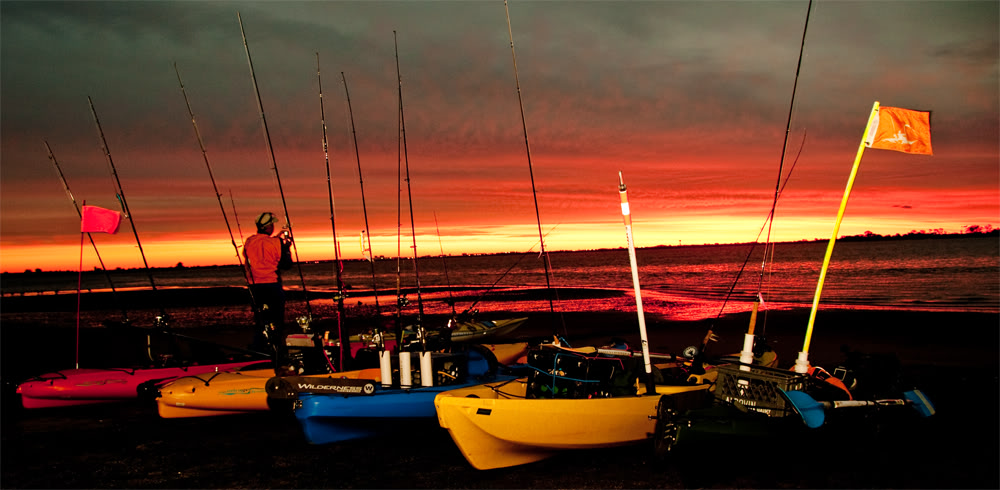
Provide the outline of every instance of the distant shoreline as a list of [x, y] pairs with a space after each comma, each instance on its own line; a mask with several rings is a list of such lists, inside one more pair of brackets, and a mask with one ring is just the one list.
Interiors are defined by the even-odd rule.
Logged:
[[[986, 238], [991, 237], [1000, 238], [1000, 230], [987, 226], [988, 231], [960, 233], [937, 233], [921, 231], [912, 231], [906, 234], [884, 235], [872, 233], [838, 237], [837, 242], [863, 242], [925, 240], [936, 239]], [[638, 248], [638, 250], [653, 250], [662, 249], [719, 247], [759, 245], [761, 242], [736, 242], [728, 243], [673, 245], [664, 244]], [[428, 259], [444, 257], [483, 257], [517, 255], [534, 252], [510, 251], [509, 252], [421, 255], [419, 259]], [[22, 275], [79, 273], [75, 270], [48, 270], [37, 269], [20, 272], [2, 271], [0, 277], [10, 277]], [[240, 267], [236, 264], [223, 264], [192, 266], [185, 266], [181, 264], [170, 267], [150, 267], [151, 270], [198, 269], [219, 269]], [[548, 253], [579, 253], [624, 250], [625, 247], [571, 250], [549, 250]], [[815, 238], [792, 241], [776, 242], [772, 245], [828, 242], [829, 238]], [[301, 263], [318, 264], [332, 264], [334, 259], [322, 260], [304, 261]], [[114, 268], [107, 271], [141, 271], [145, 268]], [[364, 258], [340, 260], [345, 263], [366, 262]], [[374, 260], [396, 260], [396, 257], [378, 256]], [[99, 272], [104, 271], [96, 267], [83, 272]]]

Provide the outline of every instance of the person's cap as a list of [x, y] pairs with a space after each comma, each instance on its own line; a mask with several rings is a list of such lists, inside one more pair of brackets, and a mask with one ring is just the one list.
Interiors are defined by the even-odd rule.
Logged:
[[258, 228], [263, 228], [271, 224], [279, 222], [279, 220], [273, 213], [269, 212], [264, 212], [258, 216], [255, 222]]

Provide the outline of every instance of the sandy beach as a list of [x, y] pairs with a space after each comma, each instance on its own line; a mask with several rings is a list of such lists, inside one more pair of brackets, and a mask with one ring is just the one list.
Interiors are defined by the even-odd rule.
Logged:
[[[775, 442], [735, 441], [659, 459], [649, 445], [603, 450], [568, 452], [539, 463], [499, 470], [477, 471], [466, 462], [445, 430], [432, 423], [381, 438], [324, 446], [308, 445], [292, 415], [275, 413], [188, 419], [161, 419], [150, 401], [60, 409], [22, 410], [12, 388], [29, 376], [73, 367], [76, 345], [75, 296], [4, 298], [0, 324], [3, 383], [1, 487], [9, 488], [1000, 488], [998, 437], [998, 330], [1000, 315], [989, 313], [841, 310], [820, 311], [809, 359], [830, 369], [843, 359], [842, 349], [897, 356], [906, 385], [923, 390], [939, 410], [935, 416], [884, 430], [840, 436], [822, 432], [805, 447]], [[239, 296], [205, 295], [203, 290], [169, 305], [177, 333], [237, 347], [248, 345], [251, 333]], [[621, 337], [638, 346], [635, 311], [574, 311], [558, 315], [529, 310], [527, 323], [514, 336], [539, 339], [566, 325], [566, 338], [578, 346]], [[142, 359], [143, 330], [102, 326], [100, 319], [118, 319], [121, 314], [92, 298], [81, 319], [80, 356], [82, 367], [117, 366]], [[676, 352], [701, 340], [710, 322], [722, 339], [711, 347], [719, 352], [738, 352], [749, 315], [740, 313], [710, 321], [674, 321], [659, 317], [646, 317], [651, 351]], [[784, 367], [789, 367], [801, 346], [808, 309], [767, 312], [766, 335]], [[137, 326], [157, 313], [149, 306], [129, 313]], [[321, 328], [331, 309], [320, 304], [314, 312]], [[506, 311], [490, 310], [500, 318], [517, 313], [516, 301]], [[440, 315], [428, 315], [427, 324], [440, 320]]]

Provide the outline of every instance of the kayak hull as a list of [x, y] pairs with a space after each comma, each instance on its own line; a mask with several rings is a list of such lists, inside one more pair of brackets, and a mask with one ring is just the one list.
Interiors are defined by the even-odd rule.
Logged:
[[655, 418], [661, 396], [709, 389], [707, 385], [656, 386], [656, 395], [649, 395], [583, 399], [526, 399], [528, 378], [521, 378], [511, 382], [483, 384], [451, 390], [438, 395], [434, 402], [440, 426], [447, 430], [464, 456], [473, 467], [483, 470], [521, 465], [545, 459], [561, 451], [615, 447], [636, 444], [651, 438], [655, 430]]
[[[180, 378], [162, 386], [156, 401], [159, 415], [163, 418], [184, 418], [229, 415], [270, 410], [266, 389], [267, 381], [275, 376], [272, 368], [239, 372], [211, 373]], [[379, 379], [379, 369], [366, 369], [339, 373], [306, 376], [304, 377], [369, 378]]]
[[459, 387], [470, 386], [481, 381], [473, 381], [465, 384], [433, 387], [423, 387], [406, 390], [399, 389], [381, 390], [370, 396], [355, 396], [303, 394], [299, 397], [300, 406], [295, 407], [295, 415], [303, 430], [306, 439], [310, 444], [320, 445], [375, 436], [393, 431], [397, 427], [410, 425], [415, 423], [433, 424], [436, 417], [434, 399], [440, 393]]
[[396, 387], [385, 387], [377, 382], [370, 391], [354, 394], [302, 392], [298, 394], [294, 412], [309, 444], [325, 444], [379, 435], [402, 425], [421, 423], [433, 427], [437, 416], [434, 404], [435, 397], [447, 391], [491, 381], [516, 379], [511, 375], [496, 374], [497, 365], [489, 358], [484, 349], [472, 349], [458, 353], [433, 353], [430, 360], [434, 370], [434, 386], [399, 387], [396, 379]]
[[190, 375], [235, 370], [263, 362], [261, 361], [243, 361], [231, 363], [159, 368], [68, 369], [44, 374], [32, 378], [20, 384], [16, 391], [21, 397], [23, 407], [27, 409], [46, 408], [118, 402], [137, 399], [139, 386], [148, 382], [161, 382]]

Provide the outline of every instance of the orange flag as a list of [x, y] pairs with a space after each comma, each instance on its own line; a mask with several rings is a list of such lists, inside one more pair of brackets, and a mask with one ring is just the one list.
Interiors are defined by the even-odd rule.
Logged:
[[909, 110], [900, 108], [882, 106], [872, 123], [865, 142], [866, 146], [870, 148], [892, 150], [909, 153], [932, 155], [932, 150], [929, 118], [930, 112]]
[[121, 213], [119, 212], [95, 206], [82, 205], [81, 233], [100, 232], [112, 234], [117, 233], [121, 219]]

